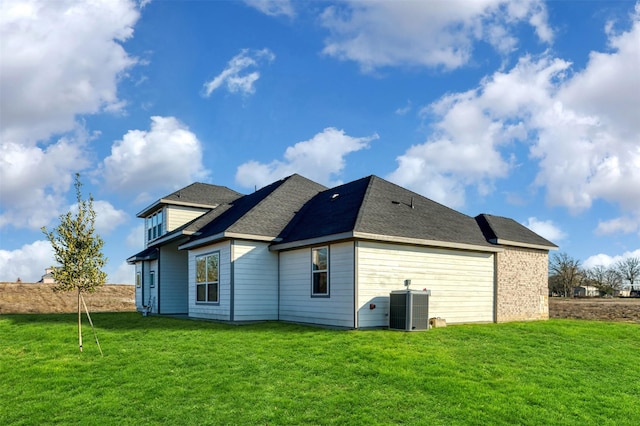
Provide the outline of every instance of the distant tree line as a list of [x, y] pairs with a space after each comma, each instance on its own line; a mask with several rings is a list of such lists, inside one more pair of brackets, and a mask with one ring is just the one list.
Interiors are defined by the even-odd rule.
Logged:
[[597, 288], [601, 295], [618, 295], [624, 288], [629, 289], [632, 296], [640, 296], [640, 258], [634, 257], [622, 260], [608, 267], [600, 265], [589, 268], [582, 267], [580, 261], [561, 251], [551, 256], [549, 264], [549, 290], [554, 295], [565, 297], [572, 297], [576, 288], [582, 286], [591, 286]]

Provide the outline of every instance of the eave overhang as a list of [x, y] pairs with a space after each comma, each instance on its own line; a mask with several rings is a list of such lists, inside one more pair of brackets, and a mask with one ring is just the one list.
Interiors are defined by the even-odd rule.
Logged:
[[555, 246], [542, 245], [513, 241], [498, 238], [490, 240], [491, 243], [504, 246], [512, 246], [526, 248], [549, 251], [552, 250], [558, 250], [558, 247], [554, 245]]
[[186, 231], [174, 231], [156, 239], [152, 241], [153, 245], [162, 245], [173, 241], [182, 237], [187, 237], [191, 236], [196, 233], [192, 231]]
[[134, 264], [138, 262], [152, 260], [156, 260], [158, 257], [158, 250], [157, 246], [152, 248], [148, 248], [130, 257], [126, 261], [130, 264]]
[[197, 208], [210, 209], [216, 208], [220, 204], [204, 204], [188, 202], [172, 200], [173, 199], [162, 199], [158, 200], [141, 211], [135, 217], [142, 218], [146, 218], [150, 214], [162, 207], [168, 205], [180, 206]]
[[273, 251], [286, 250], [338, 241], [355, 239], [387, 242], [401, 244], [454, 249], [473, 251], [490, 252], [494, 253], [504, 251], [504, 248], [495, 246], [442, 241], [405, 237], [359, 232], [346, 232], [314, 238], [279, 244], [273, 244], [269, 249]]
[[280, 241], [278, 237], [256, 235], [231, 232], [221, 232], [213, 235], [195, 240], [178, 246], [178, 250], [189, 250], [212, 244], [220, 241], [232, 239], [250, 240], [254, 241], [275, 242]]

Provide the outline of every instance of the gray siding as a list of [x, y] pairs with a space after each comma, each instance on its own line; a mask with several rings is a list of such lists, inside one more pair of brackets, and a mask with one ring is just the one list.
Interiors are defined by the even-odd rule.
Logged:
[[[151, 306], [150, 313], [158, 313], [158, 284], [157, 286], [158, 278], [158, 267], [157, 260], [150, 261], [146, 261], [144, 265], [143, 283], [144, 291], [144, 296], [142, 302], [144, 306]], [[152, 288], [150, 281], [152, 272], [154, 275], [154, 281], [155, 285]]]
[[160, 251], [159, 274], [159, 292], [160, 296], [159, 301], [159, 309], [161, 314], [186, 314], [188, 311], [188, 253], [177, 249], [178, 243], [172, 243], [162, 247]]
[[269, 243], [235, 240], [232, 246], [233, 266], [234, 309], [233, 321], [260, 320], [278, 320], [278, 254], [269, 251]]
[[[370, 242], [357, 242], [358, 327], [383, 327], [388, 325], [389, 293], [394, 290], [404, 290], [404, 279], [411, 279], [411, 289], [417, 290], [428, 289], [432, 291], [429, 303], [429, 317], [442, 317], [449, 323], [488, 322], [494, 321], [494, 263], [493, 254], [458, 250], [409, 246]], [[371, 302], [376, 305], [375, 309], [370, 309]]]
[[[223, 242], [189, 251], [188, 258], [188, 275], [189, 284], [188, 297], [189, 317], [230, 321], [230, 287], [231, 277], [230, 254], [230, 241]], [[219, 270], [220, 290], [218, 304], [206, 303], [196, 303], [195, 270], [195, 260], [196, 256], [203, 254], [211, 253], [216, 251], [220, 252]]]
[[135, 271], [134, 280], [135, 292], [136, 310], [141, 313], [143, 309], [142, 292], [142, 281], [140, 287], [137, 286], [136, 279], [138, 273], [142, 274], [142, 267], [142, 262], [135, 262]]
[[354, 275], [353, 271], [354, 259], [353, 242], [342, 243], [329, 245], [329, 297], [311, 297], [311, 248], [280, 252], [280, 320], [346, 327], [354, 327]]

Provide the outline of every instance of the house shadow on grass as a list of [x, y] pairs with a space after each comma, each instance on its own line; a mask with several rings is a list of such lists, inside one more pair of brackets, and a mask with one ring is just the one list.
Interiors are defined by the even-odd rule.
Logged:
[[[268, 321], [245, 323], [236, 323], [232, 324], [219, 321], [189, 318], [182, 316], [144, 316], [137, 312], [102, 313], [90, 313], [94, 326], [99, 330], [149, 330], [153, 329], [170, 330], [199, 330], [208, 329], [212, 331], [227, 331], [232, 330], [257, 332], [278, 330], [283, 332], [300, 333], [340, 331], [335, 329], [319, 327], [311, 325], [299, 324], [274, 321]], [[36, 324], [77, 326], [77, 313], [65, 314], [8, 314], [0, 315], [0, 320], [9, 320], [12, 324], [19, 325]], [[86, 314], [82, 313], [82, 320], [83, 327], [90, 327]]]

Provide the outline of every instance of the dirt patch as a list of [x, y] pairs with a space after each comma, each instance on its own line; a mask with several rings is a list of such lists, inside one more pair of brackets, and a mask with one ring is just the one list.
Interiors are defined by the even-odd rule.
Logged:
[[549, 314], [550, 318], [564, 318], [594, 320], [617, 321], [640, 323], [640, 298], [552, 298], [549, 298]]
[[[77, 292], [53, 292], [53, 284], [11, 283], [0, 283], [0, 314], [21, 313], [68, 313], [77, 312]], [[84, 299], [90, 312], [126, 312], [135, 311], [135, 288], [131, 285], [103, 285], [93, 293], [84, 293]]]

